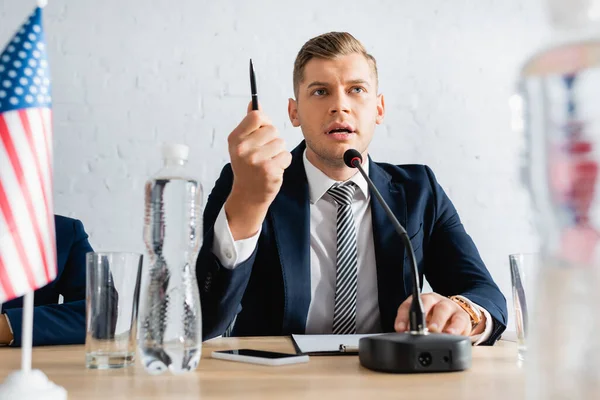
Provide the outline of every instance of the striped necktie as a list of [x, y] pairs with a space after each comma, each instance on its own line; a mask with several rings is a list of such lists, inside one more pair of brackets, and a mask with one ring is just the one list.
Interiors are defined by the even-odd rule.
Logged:
[[356, 332], [356, 310], [357, 288], [357, 262], [356, 229], [352, 209], [352, 200], [357, 187], [352, 181], [341, 184], [334, 184], [328, 191], [337, 204], [337, 218], [336, 229], [337, 233], [336, 270], [336, 285], [332, 334], [352, 334]]

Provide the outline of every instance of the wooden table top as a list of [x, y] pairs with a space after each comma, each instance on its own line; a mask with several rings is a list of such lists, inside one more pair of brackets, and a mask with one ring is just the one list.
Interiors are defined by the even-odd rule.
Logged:
[[[473, 366], [467, 371], [455, 373], [420, 374], [402, 375], [373, 372], [359, 365], [358, 356], [312, 356], [309, 363], [274, 367], [220, 360], [209, 358], [212, 351], [224, 349], [249, 348], [294, 353], [290, 337], [258, 337], [253, 338], [218, 338], [203, 343], [201, 363], [195, 372], [176, 376], [169, 373], [157, 376], [148, 375], [137, 360], [135, 365], [124, 369], [104, 371], [86, 369], [84, 365], [84, 346], [37, 347], [33, 349], [33, 368], [42, 370], [55, 383], [67, 389], [69, 399], [263, 399], [267, 398], [288, 399], [434, 399], [471, 400], [524, 399], [524, 370], [516, 363], [516, 343], [500, 341], [493, 347], [473, 347]], [[20, 349], [1, 348], [0, 382], [12, 371], [20, 368]]]

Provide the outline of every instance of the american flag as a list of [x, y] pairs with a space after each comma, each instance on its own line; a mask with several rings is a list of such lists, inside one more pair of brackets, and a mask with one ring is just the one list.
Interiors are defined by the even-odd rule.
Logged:
[[52, 140], [50, 82], [42, 22], [42, 9], [37, 7], [0, 54], [0, 303], [4, 302], [46, 285], [56, 278], [56, 258], [52, 179]]

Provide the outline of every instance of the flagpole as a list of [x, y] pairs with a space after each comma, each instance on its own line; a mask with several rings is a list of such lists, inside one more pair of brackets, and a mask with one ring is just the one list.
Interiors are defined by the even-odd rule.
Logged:
[[56, 385], [51, 381], [47, 377], [41, 370], [32, 370], [32, 340], [33, 322], [34, 294], [33, 290], [29, 290], [24, 296], [23, 302], [21, 364], [21, 370], [17, 370], [10, 374], [0, 386], [0, 399], [17, 399], [21, 398], [26, 399], [63, 400], [67, 400], [67, 393], [65, 389]]
[[[32, 343], [33, 321], [34, 292], [30, 289], [24, 296], [23, 303], [22, 326], [21, 372], [25, 375], [30, 374], [32, 365]], [[37, 0], [38, 7], [43, 8], [47, 5], [47, 0]]]
[[[30, 289], [23, 297], [22, 330], [21, 363], [21, 372], [25, 375], [31, 374], [32, 360], [32, 343], [33, 321], [34, 292]], [[43, 8], [47, 5], [47, 0], [37, 0], [38, 7]]]
[[34, 295], [33, 291], [29, 291], [24, 295], [22, 321], [22, 343], [21, 366], [22, 374], [28, 374], [31, 372], [32, 358], [32, 342], [33, 320], [33, 305]]

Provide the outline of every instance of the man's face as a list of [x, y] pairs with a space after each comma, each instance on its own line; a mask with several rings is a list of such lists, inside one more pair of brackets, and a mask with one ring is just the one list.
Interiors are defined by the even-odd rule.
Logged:
[[358, 150], [365, 157], [375, 129], [375, 125], [382, 123], [384, 115], [384, 104], [383, 95], [377, 95], [377, 84], [375, 74], [366, 58], [360, 54], [356, 53], [330, 60], [313, 58], [305, 65], [304, 78], [298, 87], [297, 100], [290, 99], [288, 109], [291, 122], [296, 127], [300, 126], [307, 144], [307, 158], [316, 166], [321, 169], [329, 167], [340, 167], [344, 165], [343, 154], [349, 147]]

